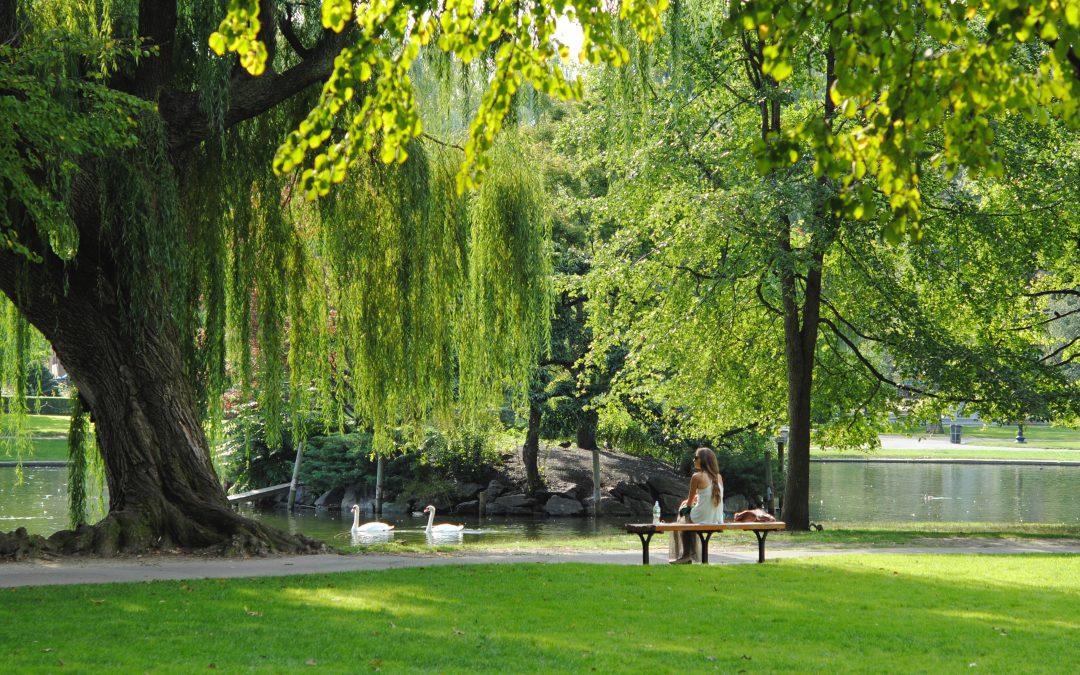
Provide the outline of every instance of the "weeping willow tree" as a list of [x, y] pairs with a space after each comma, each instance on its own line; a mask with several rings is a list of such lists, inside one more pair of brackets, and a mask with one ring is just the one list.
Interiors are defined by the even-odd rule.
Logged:
[[[32, 327], [51, 343], [93, 417], [110, 498], [107, 516], [94, 526], [58, 533], [44, 545], [56, 550], [109, 553], [159, 547], [257, 552], [314, 550], [319, 544], [243, 519], [230, 508], [212, 466], [204, 422], [220, 416], [222, 391], [237, 384], [257, 393], [272, 429], [284, 408], [325, 410], [331, 418], [350, 405], [375, 429], [482, 406], [485, 396], [527, 386], [527, 368], [545, 342], [549, 308], [543, 202], [524, 150], [510, 139], [495, 140], [518, 87], [531, 83], [544, 92], [570, 97], [581, 89], [549, 57], [566, 51], [553, 38], [556, 10], [546, 2], [484, 7], [476, 15], [447, 6], [388, 8], [378, 21], [351, 16], [350, 2], [311, 7], [284, 2], [232, 3], [225, 23], [217, 0], [0, 0], [0, 235], [0, 284], [13, 319], [15, 342]], [[420, 44], [440, 36], [442, 51], [490, 72], [466, 140], [423, 140], [411, 80]], [[577, 3], [591, 30], [582, 57], [616, 64], [624, 54], [611, 40], [610, 17], [596, 2]], [[636, 1], [643, 35], [661, 8]], [[228, 47], [241, 58], [217, 58]], [[576, 7], [557, 2], [560, 14]]]

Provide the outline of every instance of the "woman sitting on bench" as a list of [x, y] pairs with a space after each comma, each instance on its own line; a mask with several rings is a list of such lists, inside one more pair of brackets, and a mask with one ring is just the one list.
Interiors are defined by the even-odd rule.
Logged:
[[[693, 462], [695, 470], [690, 482], [688, 498], [681, 505], [678, 522], [686, 522], [708, 524], [723, 524], [723, 482], [716, 457], [711, 449], [702, 446], [695, 451]], [[694, 561], [700, 562], [700, 544], [695, 534], [690, 532], [674, 532], [672, 536], [671, 554], [671, 564], [688, 564]]]

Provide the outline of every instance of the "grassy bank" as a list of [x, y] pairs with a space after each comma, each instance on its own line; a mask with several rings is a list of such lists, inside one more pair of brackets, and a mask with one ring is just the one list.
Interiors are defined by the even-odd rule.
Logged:
[[309, 668], [332, 672], [623, 671], [931, 671], [1053, 672], [1080, 660], [1080, 556], [1026, 555], [1022, 556], [847, 556], [743, 566], [637, 567], [574, 565], [503, 565], [427, 568], [295, 577], [34, 588], [0, 591], [0, 610], [10, 618], [0, 638], [7, 668], [15, 671], [178, 672], [213, 669], [276, 672]]
[[1038, 450], [1028, 450], [1021, 448], [1002, 447], [998, 448], [970, 449], [963, 446], [957, 446], [953, 448], [923, 448], [879, 449], [871, 452], [826, 450], [815, 449], [810, 456], [815, 459], [870, 459], [881, 458], [914, 459], [970, 459], [1067, 461], [1080, 462], [1080, 451], [1042, 449]]
[[[28, 415], [26, 419], [29, 430], [32, 437], [32, 453], [21, 458], [25, 460], [53, 460], [64, 461], [68, 460], [67, 440], [70, 418], [66, 416], [52, 415]], [[16, 459], [13, 453], [6, 452], [0, 447], [0, 460], [12, 460]], [[9, 422], [7, 415], [0, 415], [0, 430], [7, 430]]]
[[[1033, 426], [1025, 428], [1026, 446], [1060, 450], [1080, 450], [1080, 429], [1049, 426]], [[965, 426], [962, 430], [963, 443], [973, 445], [996, 446], [1004, 448], [1024, 448], [1025, 444], [1019, 444], [1015, 441], [1017, 426]], [[913, 448], [918, 448], [919, 439], [935, 440], [948, 443], [950, 436], [947, 424], [943, 434], [912, 433], [899, 427], [893, 433], [899, 435], [910, 435]]]

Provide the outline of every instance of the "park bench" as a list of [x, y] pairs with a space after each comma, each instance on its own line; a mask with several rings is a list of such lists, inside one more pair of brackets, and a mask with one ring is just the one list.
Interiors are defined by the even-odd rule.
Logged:
[[698, 537], [701, 544], [701, 563], [708, 564], [708, 543], [714, 533], [726, 531], [753, 531], [758, 541], [758, 563], [764, 562], [765, 540], [770, 531], [785, 529], [786, 525], [782, 520], [773, 522], [728, 522], [721, 524], [675, 523], [625, 524], [626, 532], [637, 534], [642, 543], [643, 565], [649, 565], [649, 543], [654, 534], [660, 532], [694, 532]]

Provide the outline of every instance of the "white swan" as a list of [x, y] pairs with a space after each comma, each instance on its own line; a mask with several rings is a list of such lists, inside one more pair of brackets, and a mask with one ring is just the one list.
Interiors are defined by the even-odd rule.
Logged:
[[351, 530], [352, 533], [366, 533], [387, 532], [394, 529], [393, 525], [375, 521], [362, 524], [359, 523], [360, 505], [354, 504], [351, 508], [354, 518]]
[[424, 512], [429, 514], [428, 521], [425, 532], [431, 534], [443, 534], [458, 533], [464, 530], [464, 525], [458, 524], [445, 524], [433, 525], [433, 521], [435, 513], [435, 506], [429, 505], [425, 507]]

